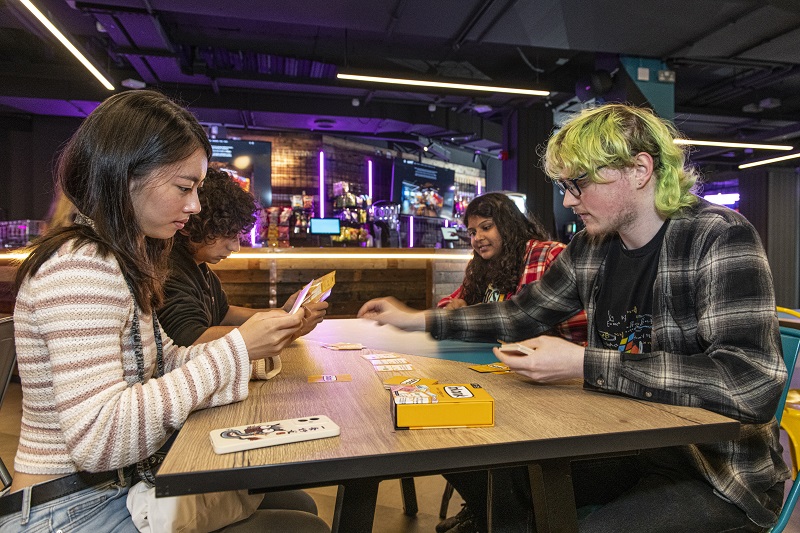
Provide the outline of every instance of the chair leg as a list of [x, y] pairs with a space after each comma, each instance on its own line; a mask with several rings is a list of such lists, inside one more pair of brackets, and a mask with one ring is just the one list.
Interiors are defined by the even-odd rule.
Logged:
[[404, 514], [408, 516], [414, 516], [418, 513], [418, 508], [416, 494], [414, 479], [412, 478], [402, 478], [400, 479], [402, 491]]
[[449, 482], [447, 482], [443, 493], [440, 507], [439, 516], [442, 520], [446, 519], [449, 507], [449, 503], [454, 491], [453, 485]]

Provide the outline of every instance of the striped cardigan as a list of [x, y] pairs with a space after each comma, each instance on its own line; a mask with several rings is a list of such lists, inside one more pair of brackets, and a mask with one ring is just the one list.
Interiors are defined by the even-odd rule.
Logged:
[[180, 427], [191, 412], [197, 409], [239, 401], [247, 397], [250, 366], [246, 347], [238, 330], [210, 343], [188, 348], [177, 347], [162, 331], [165, 375], [154, 380], [156, 348], [151, 315], [139, 313], [145, 369], [145, 383], [139, 383], [131, 331], [134, 303], [118, 264], [113, 257], [102, 258], [92, 244], [75, 249], [73, 243], [67, 243], [43, 264], [37, 273], [23, 282], [18, 293], [14, 315], [16, 346], [23, 396], [23, 410], [19, 446], [15, 462], [16, 471], [34, 474], [65, 474], [77, 471], [108, 471], [133, 464], [157, 451], [175, 429]]

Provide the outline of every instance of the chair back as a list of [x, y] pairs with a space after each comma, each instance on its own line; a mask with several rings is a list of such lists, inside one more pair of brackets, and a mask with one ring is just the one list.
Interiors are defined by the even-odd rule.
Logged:
[[[776, 415], [779, 425], [782, 419], [786, 398], [790, 388], [794, 370], [800, 350], [800, 330], [792, 328], [782, 327], [780, 329], [784, 361], [786, 365], [788, 373], [787, 380], [777, 411]], [[783, 532], [787, 525], [798, 499], [800, 495], [800, 482], [796, 479], [792, 481], [792, 485], [779, 516], [777, 524], [770, 529], [771, 533], [779, 533]]]
[[781, 422], [783, 411], [788, 393], [790, 388], [794, 370], [800, 350], [800, 330], [792, 328], [780, 327], [783, 355], [788, 374], [786, 384], [779, 403], [776, 415], [778, 423]]
[[15, 344], [14, 337], [13, 317], [0, 318], [0, 406], [1, 406], [12, 375], [13, 368], [16, 360]]
[[[0, 406], [1, 406], [9, 384], [16, 359], [15, 343], [14, 338], [13, 316], [0, 319]], [[0, 480], [4, 488], [11, 484], [12, 479], [7, 469], [0, 458]]]

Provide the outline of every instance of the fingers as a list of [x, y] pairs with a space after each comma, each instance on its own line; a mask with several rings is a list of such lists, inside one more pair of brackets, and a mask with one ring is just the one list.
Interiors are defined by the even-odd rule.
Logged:
[[461, 308], [462, 307], [466, 307], [467, 305], [466, 301], [462, 299], [454, 299], [447, 304], [444, 309], [448, 309], [448, 310]]
[[387, 299], [383, 298], [367, 301], [359, 310], [357, 314], [357, 318], [366, 318], [373, 319], [385, 311], [388, 305]]
[[304, 306], [305, 312], [305, 316], [306, 320], [311, 319], [321, 319], [326, 315], [329, 304], [326, 302], [317, 302], [315, 303], [308, 304]]
[[296, 300], [296, 299], [301, 291], [299, 289], [298, 291], [291, 295], [286, 301], [282, 307], [283, 310], [287, 312], [290, 311]]
[[275, 311], [260, 312], [255, 314], [247, 321], [252, 321], [260, 327], [264, 327], [268, 330], [296, 329], [302, 325], [303, 317], [302, 313], [289, 314], [281, 310], [273, 310]]

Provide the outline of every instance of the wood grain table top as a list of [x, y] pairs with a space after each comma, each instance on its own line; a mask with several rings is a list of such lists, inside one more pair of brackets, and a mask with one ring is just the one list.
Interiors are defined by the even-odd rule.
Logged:
[[[325, 321], [316, 338], [298, 340], [282, 352], [283, 371], [270, 381], [250, 382], [250, 395], [245, 401], [193, 413], [183, 427], [157, 476], [157, 494], [163, 496], [236, 489], [276, 489], [331, 485], [362, 478], [390, 478], [527, 463], [545, 459], [615, 453], [648, 448], [730, 439], [738, 434], [739, 422], [701, 409], [670, 406], [584, 390], [579, 382], [540, 385], [516, 374], [482, 374], [469, 369], [470, 363], [415, 355], [418, 336], [383, 327], [384, 347], [341, 352], [326, 348], [320, 340], [335, 331], [367, 331], [374, 323], [354, 319]], [[479, 383], [495, 400], [495, 427], [395, 430], [391, 418], [389, 394], [381, 382], [394, 374], [434, 378], [441, 383]], [[208, 433], [215, 429], [317, 414], [327, 415], [341, 427], [341, 436], [218, 455], [212, 449]], [[387, 351], [389, 344], [410, 361], [415, 370], [401, 373], [378, 372], [360, 354]], [[308, 376], [319, 374], [350, 374], [352, 381], [308, 384]], [[351, 336], [334, 340], [365, 343], [374, 332], [357, 339]], [[485, 352], [486, 346], [476, 345], [477, 356]]]

